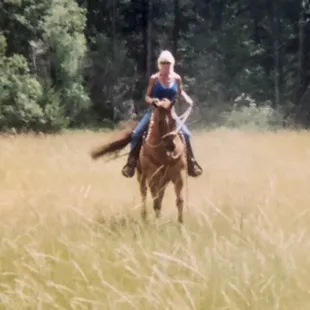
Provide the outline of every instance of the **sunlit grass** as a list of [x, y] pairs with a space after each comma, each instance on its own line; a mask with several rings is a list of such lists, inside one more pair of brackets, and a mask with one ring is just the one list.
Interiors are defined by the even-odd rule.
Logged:
[[204, 175], [197, 179], [188, 179], [188, 206], [185, 210], [183, 230], [177, 223], [177, 212], [174, 193], [170, 186], [164, 199], [162, 219], [155, 220], [150, 198], [148, 202], [148, 224], [140, 222], [140, 199], [136, 180], [122, 178], [121, 169], [127, 158], [123, 157], [108, 162], [104, 160], [92, 161], [89, 155], [91, 149], [110, 137], [111, 133], [78, 132], [52, 136], [29, 136], [1, 137], [0, 168], [0, 235], [0, 309], [7, 309], [170, 309], [206, 309], [310, 310], [310, 192], [308, 184], [310, 179], [310, 133], [305, 131], [249, 132], [220, 130], [194, 133], [193, 144], [199, 162], [204, 169]]

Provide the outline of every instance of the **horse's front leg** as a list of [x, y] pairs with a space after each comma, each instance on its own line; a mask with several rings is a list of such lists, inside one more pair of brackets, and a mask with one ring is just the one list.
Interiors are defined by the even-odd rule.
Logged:
[[152, 195], [153, 201], [153, 208], [155, 212], [156, 217], [159, 218], [161, 214], [162, 203], [165, 191], [166, 185], [167, 185], [166, 182], [163, 182], [159, 179], [157, 178], [150, 182], [150, 190]]
[[143, 220], [146, 220], [147, 214], [146, 202], [147, 194], [147, 189], [146, 176], [138, 172], [137, 175], [138, 180], [139, 184], [140, 191], [142, 204], [141, 216]]
[[174, 185], [176, 197], [176, 205], [178, 209], [178, 222], [182, 224], [183, 222], [183, 212], [185, 196], [185, 172], [180, 172], [178, 176], [174, 179]]
[[160, 188], [154, 185], [153, 184], [150, 188], [150, 189], [152, 195], [153, 203], [153, 208], [155, 212], [156, 217], [159, 218], [161, 214], [162, 202], [164, 195], [164, 190], [160, 190]]

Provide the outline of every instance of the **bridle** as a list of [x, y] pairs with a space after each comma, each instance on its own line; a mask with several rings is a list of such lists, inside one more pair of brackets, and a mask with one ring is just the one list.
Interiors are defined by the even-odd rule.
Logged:
[[[175, 119], [180, 121], [178, 126], [176, 129], [169, 132], [162, 136], [162, 140], [171, 135], [175, 136], [178, 134], [182, 127], [185, 123], [190, 115], [192, 111], [192, 106], [189, 106], [187, 110], [180, 116], [178, 116], [174, 111], [174, 115], [172, 117], [176, 118]], [[157, 144], [154, 145], [149, 143], [146, 138], [145, 142], [147, 145], [153, 148], [156, 148], [162, 145], [163, 142], [162, 141]], [[176, 100], [174, 100], [171, 102], [172, 108], [175, 104]], [[160, 108], [154, 103], [153, 102], [153, 107], [157, 109]]]

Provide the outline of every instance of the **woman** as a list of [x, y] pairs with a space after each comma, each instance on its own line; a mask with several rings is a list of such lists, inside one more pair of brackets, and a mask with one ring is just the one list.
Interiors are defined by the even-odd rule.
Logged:
[[[166, 98], [172, 101], [177, 97], [182, 97], [192, 108], [193, 102], [183, 89], [182, 80], [178, 74], [174, 72], [174, 68], [175, 60], [172, 54], [167, 50], [162, 52], [158, 58], [158, 65], [159, 71], [151, 76], [148, 85], [145, 98], [146, 102], [150, 105], [163, 99]], [[142, 143], [142, 136], [147, 129], [149, 124], [152, 112], [152, 107], [150, 107], [135, 129], [132, 134], [131, 148], [126, 165], [122, 168], [122, 174], [126, 177], [132, 177], [134, 174], [137, 161]], [[191, 134], [185, 124], [180, 128], [185, 138], [187, 149], [187, 156], [188, 174], [193, 177], [196, 177], [202, 174], [202, 168], [199, 166], [194, 157], [192, 147], [190, 142]]]

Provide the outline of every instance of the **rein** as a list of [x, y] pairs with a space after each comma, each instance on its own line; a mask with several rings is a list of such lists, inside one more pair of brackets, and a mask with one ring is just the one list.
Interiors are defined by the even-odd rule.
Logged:
[[190, 115], [192, 111], [192, 106], [189, 106], [185, 112], [180, 116], [178, 116], [175, 112], [175, 118], [179, 120], [180, 120], [180, 122], [176, 130], [171, 131], [164, 135], [163, 138], [166, 136], [174, 134], [175, 135], [177, 135], [179, 131], [180, 131], [182, 127], [185, 123]]
[[[173, 130], [169, 132], [162, 136], [162, 139], [170, 135], [178, 135], [178, 134], [182, 127], [185, 123], [190, 115], [190, 114], [192, 111], [192, 106], [189, 106], [185, 112], [179, 116], [174, 111], [174, 115], [172, 117], [180, 121], [178, 126], [176, 130]], [[147, 141], [147, 139], [145, 139], [145, 143], [150, 147], [152, 148], [156, 148], [160, 147], [163, 143], [163, 141], [160, 141], [160, 142], [156, 144], [152, 144]], [[172, 157], [175, 159], [179, 157], [183, 150], [182, 149], [179, 153]]]
[[176, 114], [176, 118], [180, 119], [181, 121], [179, 125], [176, 130], [176, 134], [177, 133], [181, 130], [182, 127], [185, 123], [190, 115], [192, 111], [192, 106], [189, 106], [187, 110], [179, 117], [178, 117], [176, 113], [175, 116]]

